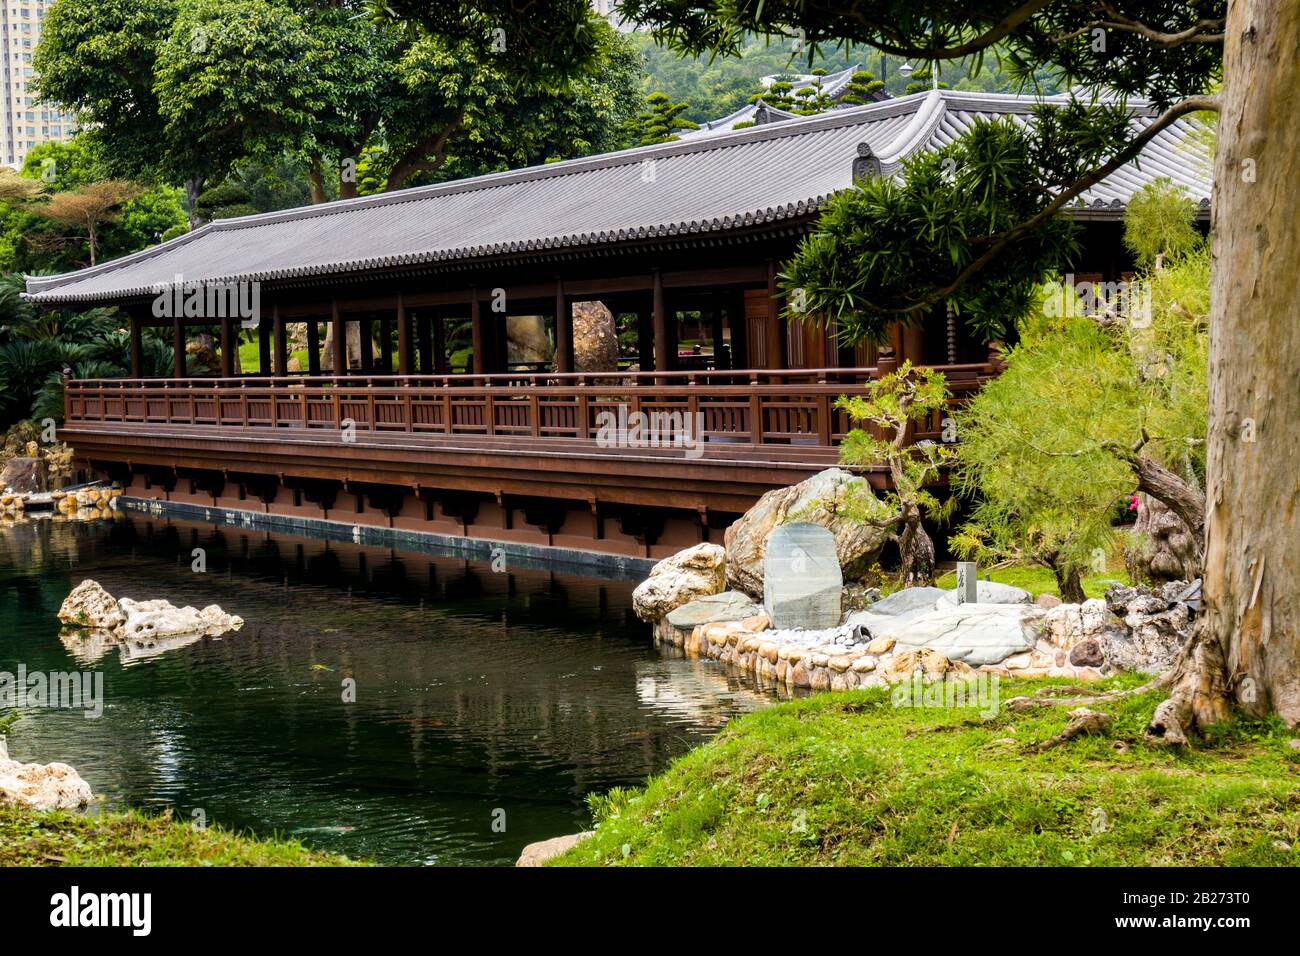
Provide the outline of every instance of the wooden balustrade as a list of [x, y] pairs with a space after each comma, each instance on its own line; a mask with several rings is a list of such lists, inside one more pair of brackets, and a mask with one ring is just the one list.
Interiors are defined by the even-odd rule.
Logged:
[[[679, 436], [718, 442], [826, 446], [838, 443], [852, 425], [845, 414], [833, 406], [840, 395], [863, 394], [876, 369], [746, 370], [679, 372], [247, 377], [225, 378], [73, 380], [65, 384], [65, 423], [72, 428], [79, 424], [152, 424], [249, 429], [340, 430], [349, 419], [358, 432], [400, 432], [438, 436], [474, 435], [598, 441], [603, 430], [638, 428], [638, 440], [649, 445], [668, 444]], [[988, 365], [938, 366], [948, 377], [955, 403], [962, 401], [992, 374]], [[943, 429], [942, 415], [916, 426], [916, 439], [939, 440]]]

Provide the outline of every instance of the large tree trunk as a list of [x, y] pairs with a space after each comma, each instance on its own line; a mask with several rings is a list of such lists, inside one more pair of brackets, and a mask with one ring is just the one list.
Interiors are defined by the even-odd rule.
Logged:
[[1083, 589], [1079, 569], [1073, 566], [1067, 566], [1064, 562], [1054, 559], [1051, 564], [1051, 568], [1058, 586], [1061, 598], [1065, 603], [1082, 604], [1086, 599], [1086, 595]]
[[1300, 207], [1296, 200], [1296, 157], [1300, 155], [1300, 126], [1294, 119], [1300, 109], [1300, 7], [1294, 0], [1231, 0], [1225, 34], [1225, 67], [1216, 161], [1209, 361], [1210, 421], [1207, 454], [1207, 534], [1202, 615], [1173, 682], [1171, 697], [1157, 709], [1151, 732], [1175, 741], [1197, 728], [1226, 716], [1232, 702], [1253, 716], [1275, 711], [1292, 727], [1300, 722], [1300, 487], [1294, 457], [1300, 445], [1300, 332], [1297, 315], [1300, 298]]
[[934, 586], [935, 552], [932, 540], [922, 525], [919, 508], [904, 505], [904, 518], [898, 541], [904, 587]]

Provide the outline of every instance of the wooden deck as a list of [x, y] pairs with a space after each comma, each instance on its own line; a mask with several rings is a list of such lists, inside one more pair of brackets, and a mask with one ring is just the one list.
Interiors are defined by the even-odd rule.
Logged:
[[[72, 381], [66, 386], [63, 437], [91, 467], [122, 482], [131, 495], [413, 528], [455, 525], [471, 537], [520, 538], [604, 550], [652, 556], [716, 535], [767, 490], [795, 482], [836, 463], [839, 442], [852, 424], [833, 404], [840, 395], [863, 393], [878, 369], [658, 373], [370, 376]], [[945, 367], [958, 402], [991, 374], [987, 365]], [[943, 425], [938, 417], [917, 427], [916, 440], [938, 440]]]

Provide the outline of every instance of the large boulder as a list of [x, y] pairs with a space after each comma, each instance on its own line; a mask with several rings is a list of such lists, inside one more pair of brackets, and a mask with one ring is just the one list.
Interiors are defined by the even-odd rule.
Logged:
[[912, 587], [897, 591], [871, 605], [868, 610], [873, 614], [890, 616], [910, 614], [934, 609], [937, 602], [950, 592], [934, 587]]
[[1024, 604], [977, 604], [946, 605], [930, 610], [901, 614], [879, 615], [870, 610], [849, 615], [848, 624], [864, 628], [873, 640], [893, 638], [895, 652], [924, 649], [935, 651], [952, 661], [960, 661], [975, 666], [998, 663], [1011, 656], [1034, 648], [1045, 614], [1042, 608]]
[[47, 469], [45, 461], [39, 457], [14, 457], [5, 462], [0, 474], [0, 491], [9, 490], [18, 494], [36, 494], [45, 492], [48, 487]]
[[226, 614], [219, 606], [211, 605], [200, 610], [187, 606], [178, 608], [163, 599], [138, 602], [124, 597], [118, 603], [125, 616], [125, 621], [119, 629], [119, 634], [124, 640], [138, 642], [172, 637], [196, 635], [217, 636], [228, 631], [240, 629], [244, 623], [241, 617]]
[[577, 372], [618, 372], [619, 347], [616, 321], [610, 310], [601, 301], [578, 301], [572, 305], [574, 364]]
[[593, 831], [584, 831], [579, 833], [557, 837], [548, 840], [536, 842], [526, 845], [516, 863], [516, 867], [538, 867], [544, 865], [548, 860], [565, 852], [591, 836]]
[[[1033, 603], [1033, 595], [1021, 588], [997, 582], [978, 580], [976, 584], [976, 595], [978, 603], [1016, 604], [1028, 604]], [[940, 600], [947, 604], [954, 605], [958, 603], [956, 590], [945, 590]]]
[[1197, 537], [1180, 518], [1163, 503], [1145, 494], [1139, 494], [1137, 516], [1134, 531], [1146, 541], [1146, 547], [1141, 557], [1150, 576], [1157, 580], [1184, 580], [1194, 578], [1199, 574], [1202, 557]]
[[1062, 604], [1048, 609], [1045, 621], [1045, 636], [1054, 645], [1068, 651], [1081, 641], [1099, 638], [1106, 627], [1114, 622], [1105, 600], [1090, 599], [1081, 604]]
[[825, 629], [840, 625], [843, 581], [834, 536], [827, 528], [806, 522], [792, 522], [775, 527], [766, 544], [764, 562], [764, 606], [775, 629]]
[[94, 798], [91, 788], [75, 769], [63, 763], [37, 764], [26, 764], [7, 759], [0, 759], [0, 802], [14, 803], [41, 811], [82, 808], [91, 804]]
[[[769, 536], [775, 528], [789, 521], [809, 522], [827, 528], [834, 537], [842, 575], [845, 580], [859, 580], [875, 561], [889, 536], [889, 531], [853, 519], [847, 511], [871, 507], [874, 495], [867, 481], [839, 468], [830, 468], [794, 485], [768, 492], [747, 512], [727, 529], [725, 536], [727, 585], [759, 599], [763, 598], [763, 561]], [[858, 506], [852, 510], [846, 506], [851, 498]]]
[[660, 561], [652, 568], [649, 577], [633, 591], [633, 609], [640, 619], [655, 623], [677, 608], [697, 598], [722, 592], [726, 585], [724, 548], [714, 544], [702, 543], [686, 549]]
[[114, 630], [126, 622], [126, 616], [115, 599], [97, 582], [92, 579], [86, 579], [75, 588], [63, 602], [58, 613], [58, 619], [65, 624], [95, 630]]

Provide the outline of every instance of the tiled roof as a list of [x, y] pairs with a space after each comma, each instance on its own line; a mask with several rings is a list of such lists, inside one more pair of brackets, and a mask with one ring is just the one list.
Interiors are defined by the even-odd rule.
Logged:
[[[627, 241], [717, 232], [812, 215], [828, 196], [851, 185], [853, 161], [860, 143], [868, 143], [886, 175], [897, 171], [906, 156], [950, 142], [980, 117], [1008, 115], [1027, 119], [1036, 101], [1030, 97], [941, 90], [689, 140], [661, 144], [361, 198], [215, 222], [151, 248], [94, 267], [56, 276], [26, 277], [29, 297], [42, 302], [109, 302], [146, 294], [180, 276], [186, 281], [276, 280], [466, 260], [500, 255], [569, 250]], [[1141, 167], [1130, 164], [1084, 194], [1075, 215], [1117, 215], [1133, 190], [1159, 176], [1168, 176], [1208, 207], [1211, 180], [1205, 146], [1190, 134], [1195, 124], [1181, 119], [1156, 137], [1141, 155]], [[1134, 124], [1149, 120], [1149, 111], [1136, 106]]]

